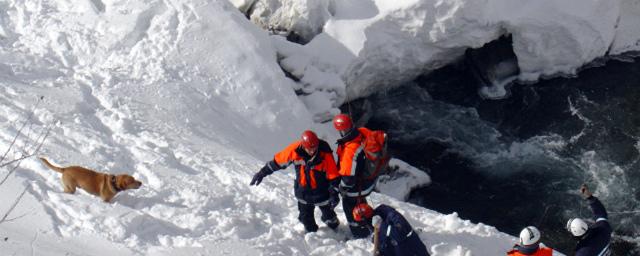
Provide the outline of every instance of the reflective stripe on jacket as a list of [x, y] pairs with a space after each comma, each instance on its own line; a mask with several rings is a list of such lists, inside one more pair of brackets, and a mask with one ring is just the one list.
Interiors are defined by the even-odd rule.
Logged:
[[426, 247], [407, 220], [397, 211], [393, 208], [387, 205], [381, 204], [374, 210], [374, 214], [381, 217], [381, 222], [378, 231], [378, 250], [381, 256], [428, 256], [429, 254]]
[[338, 144], [337, 153], [339, 164], [339, 172], [341, 176], [355, 176], [356, 173], [357, 161], [358, 156], [362, 153], [363, 148], [362, 143], [364, 139], [363, 132], [368, 133], [371, 131], [366, 128], [359, 128], [356, 130], [354, 130], [352, 135], [347, 135], [344, 141], [339, 139]]
[[295, 193], [297, 198], [309, 203], [316, 203], [328, 200], [330, 182], [339, 177], [339, 175], [331, 149], [328, 143], [324, 140], [320, 140], [318, 151], [314, 156], [309, 156], [298, 141], [291, 144], [281, 151], [275, 154], [274, 159], [269, 165], [273, 170], [283, 169], [293, 164], [296, 170]]
[[540, 247], [539, 249], [532, 254], [524, 254], [517, 250], [513, 250], [507, 253], [508, 256], [551, 256], [555, 255], [553, 249], [544, 247]]
[[343, 138], [338, 140], [338, 145], [337, 152], [339, 173], [341, 177], [340, 187], [347, 191], [346, 196], [353, 197], [368, 196], [374, 189], [377, 181], [376, 179], [368, 180], [364, 179], [359, 175], [366, 170], [368, 160], [365, 156], [362, 143], [365, 138], [363, 134], [369, 134], [372, 130], [362, 127], [354, 130]]

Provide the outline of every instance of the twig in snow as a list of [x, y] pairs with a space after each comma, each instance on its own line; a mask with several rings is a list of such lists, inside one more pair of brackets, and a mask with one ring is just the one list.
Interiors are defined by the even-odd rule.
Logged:
[[30, 244], [31, 250], [31, 254], [32, 256], [35, 255], [34, 252], [34, 244], [38, 237], [39, 232], [37, 230], [35, 234], [35, 235]]
[[[21, 135], [22, 131], [27, 124], [31, 123], [31, 120], [34, 114], [35, 110], [38, 106], [44, 97], [45, 96], [41, 96], [38, 100], [35, 107], [34, 108], [30, 113], [27, 119], [18, 130], [17, 134], [14, 137], [12, 141], [6, 151], [0, 158], [0, 163], [2, 163], [14, 145], [20, 135]], [[1, 167], [5, 165], [0, 166]]]
[[37, 147], [31, 152], [23, 152], [23, 155], [20, 157], [3, 164], [0, 164], [0, 167], [4, 167], [13, 163], [17, 162], [16, 166], [13, 167], [5, 176], [1, 182], [0, 180], [0, 185], [4, 184], [4, 183], [8, 178], [17, 168], [20, 164], [21, 161], [25, 159], [36, 155], [40, 150], [46, 139], [49, 135], [53, 126], [52, 125], [48, 125], [45, 132], [41, 133], [37, 139], [36, 138], [36, 143]]
[[20, 201], [26, 192], [28, 187], [28, 185], [16, 199], [9, 209], [2, 218], [1, 220], [0, 218], [0, 224], [4, 222], [10, 213], [15, 209], [17, 205]]

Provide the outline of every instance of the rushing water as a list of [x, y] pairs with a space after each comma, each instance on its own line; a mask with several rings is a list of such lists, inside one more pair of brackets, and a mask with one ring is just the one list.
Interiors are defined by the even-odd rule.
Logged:
[[614, 230], [614, 255], [640, 255], [640, 157], [640, 59], [634, 62], [609, 60], [604, 66], [588, 68], [580, 72], [577, 77], [548, 79], [534, 84], [515, 84], [511, 86], [509, 97], [501, 100], [484, 100], [478, 96], [475, 81], [463, 65], [448, 66], [393, 91], [380, 93], [362, 101], [353, 103], [351, 107], [366, 106], [367, 126], [387, 130], [391, 138], [390, 147], [394, 155], [428, 172], [434, 181], [431, 185], [411, 192], [410, 202], [445, 213], [457, 212], [463, 218], [495, 226], [500, 230], [516, 236], [525, 225], [536, 225], [543, 233], [543, 242], [569, 255], [573, 253], [575, 242], [563, 228], [569, 217], [591, 217], [591, 213], [579, 196], [578, 187], [585, 182], [603, 202], [610, 214], [609, 218]]

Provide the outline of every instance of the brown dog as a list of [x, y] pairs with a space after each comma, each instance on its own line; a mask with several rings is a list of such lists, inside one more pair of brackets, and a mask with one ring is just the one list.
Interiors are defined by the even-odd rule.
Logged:
[[142, 184], [141, 182], [136, 180], [131, 176], [126, 174], [112, 175], [98, 172], [78, 166], [60, 167], [55, 166], [50, 163], [44, 158], [40, 158], [43, 163], [52, 170], [62, 173], [62, 181], [64, 188], [64, 192], [74, 194], [78, 186], [91, 194], [101, 197], [106, 202], [111, 202], [112, 199], [118, 192], [129, 189], [138, 189]]

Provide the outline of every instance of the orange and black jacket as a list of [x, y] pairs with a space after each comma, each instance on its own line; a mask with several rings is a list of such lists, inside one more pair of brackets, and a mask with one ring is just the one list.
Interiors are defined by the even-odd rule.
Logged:
[[556, 254], [555, 254], [553, 249], [544, 247], [540, 247], [534, 248], [531, 252], [527, 252], [527, 250], [522, 248], [517, 245], [516, 245], [514, 249], [508, 252], [507, 251], [507, 256], [549, 256], [558, 255]]
[[367, 159], [363, 150], [364, 149], [362, 143], [365, 138], [372, 130], [362, 127], [360, 128], [354, 129], [344, 137], [337, 141], [338, 146], [337, 151], [339, 173], [341, 177], [340, 187], [347, 192], [346, 196], [353, 197], [366, 196], [372, 192], [375, 187], [376, 179], [368, 180], [363, 178], [361, 174], [365, 171]]
[[334, 158], [330, 146], [326, 141], [320, 139], [318, 151], [314, 156], [309, 156], [298, 141], [291, 144], [275, 155], [273, 160], [267, 163], [270, 169], [274, 171], [287, 168], [291, 164], [295, 165], [296, 177], [294, 188], [297, 199], [303, 203], [320, 205], [328, 203], [330, 197], [329, 190], [332, 182], [336, 182], [339, 176]]

